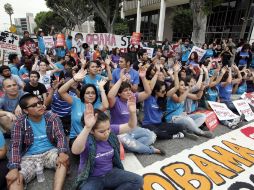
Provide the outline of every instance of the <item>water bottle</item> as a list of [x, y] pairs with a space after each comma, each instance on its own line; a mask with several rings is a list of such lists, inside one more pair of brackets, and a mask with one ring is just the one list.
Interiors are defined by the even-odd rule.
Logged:
[[43, 171], [43, 166], [41, 162], [37, 162], [36, 168], [37, 180], [39, 183], [44, 181], [45, 179], [45, 177]]

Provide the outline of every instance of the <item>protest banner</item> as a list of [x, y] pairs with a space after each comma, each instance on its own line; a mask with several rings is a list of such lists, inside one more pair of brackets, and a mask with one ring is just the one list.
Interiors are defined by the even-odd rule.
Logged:
[[214, 111], [206, 110], [199, 110], [193, 113], [202, 113], [206, 115], [205, 125], [206, 123], [206, 125], [209, 130], [210, 131], [214, 131], [214, 129], [218, 126], [219, 122], [217, 117]]
[[197, 52], [198, 56], [198, 61], [200, 61], [205, 54], [206, 52], [207, 51], [196, 46], [193, 46], [193, 47], [190, 53], [188, 59], [192, 53], [192, 52], [196, 51], [194, 52]]
[[133, 32], [132, 35], [130, 42], [132, 45], [140, 45], [141, 35], [141, 33], [135, 32]]
[[3, 31], [5, 32], [0, 32], [0, 49], [6, 50], [15, 51], [18, 49], [19, 45], [19, 39], [18, 35], [16, 35], [7, 31]]
[[143, 190], [174, 190], [178, 189], [193, 190], [222, 190], [253, 189], [254, 183], [253, 179], [254, 177], [253, 173], [254, 167], [254, 122], [241, 128], [210, 140], [202, 144], [189, 149], [187, 149], [175, 155], [141, 169], [132, 171], [143, 176], [144, 183], [143, 186]]
[[44, 43], [46, 48], [53, 48], [54, 47], [54, 43], [53, 36], [43, 36]]
[[216, 102], [208, 101], [209, 104], [215, 113], [218, 119], [222, 121], [225, 120], [229, 120], [234, 119], [238, 117], [239, 117], [239, 116], [233, 113], [226, 105], [227, 104], [221, 103]]
[[145, 49], [146, 49], [149, 59], [150, 58], [154, 57], [153, 56], [154, 48], [144, 47], [142, 48]]
[[57, 35], [56, 40], [56, 47], [64, 47], [65, 45], [65, 38], [64, 34], [61, 34], [61, 33]]
[[248, 121], [250, 121], [254, 119], [254, 114], [251, 109], [248, 103], [244, 100], [236, 100], [234, 101], [233, 102], [233, 103], [235, 106], [240, 115], [243, 114], [245, 116], [245, 120]]
[[113, 47], [114, 48], [117, 47], [119, 48], [121, 52], [126, 52], [130, 41], [130, 36], [114, 35], [115, 34], [103, 33], [93, 33], [87, 34], [89, 33], [85, 33], [73, 32], [72, 30], [71, 35], [73, 38], [72, 37], [72, 42], [73, 46], [77, 48], [79, 53], [81, 49], [83, 43], [87, 43], [93, 51], [93, 48], [95, 44], [99, 45], [100, 49], [102, 49], [104, 45], [107, 45], [111, 51]]

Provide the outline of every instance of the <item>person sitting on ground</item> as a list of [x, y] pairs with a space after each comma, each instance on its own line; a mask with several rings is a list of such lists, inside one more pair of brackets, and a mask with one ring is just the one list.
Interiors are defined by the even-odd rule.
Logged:
[[8, 58], [9, 59], [9, 63], [8, 65], [11, 70], [11, 73], [15, 75], [19, 75], [19, 72], [18, 65], [20, 62], [18, 55], [15, 53], [13, 53], [9, 55]]
[[54, 168], [56, 169], [54, 185], [54, 190], [62, 190], [67, 170], [69, 166], [69, 161], [67, 140], [64, 134], [61, 122], [57, 115], [49, 111], [45, 113], [45, 108], [42, 101], [32, 94], [26, 94], [20, 98], [19, 104], [25, 114], [18, 118], [14, 125], [11, 136], [12, 138], [9, 153], [9, 159], [8, 168], [10, 170], [6, 176], [8, 186], [10, 190], [24, 189], [24, 182], [28, 183], [35, 177], [38, 167]]
[[108, 116], [99, 110], [94, 110], [91, 103], [87, 104], [84, 116], [82, 116], [82, 122], [84, 120], [83, 129], [74, 142], [72, 148], [72, 153], [80, 156], [79, 174], [75, 183], [74, 184], [74, 189], [89, 190], [102, 190], [106, 188], [108, 189], [135, 190], [142, 188], [143, 180], [141, 176], [124, 170], [120, 158], [120, 145], [116, 135], [127, 133], [137, 126], [136, 105], [135, 96], [130, 96], [128, 100], [128, 108], [130, 116], [128, 122], [120, 125], [114, 125], [110, 124]]
[[19, 105], [18, 104], [19, 100], [23, 94], [24, 94], [22, 90], [18, 90], [18, 86], [15, 80], [7, 78], [8, 79], [4, 79], [3, 84], [3, 89], [5, 94], [3, 98], [0, 98], [0, 110], [4, 111], [6, 116], [0, 117], [0, 124], [2, 128], [3, 128], [5, 132], [9, 133], [13, 125], [13, 122], [18, 115], [19, 117], [22, 113], [22, 111]]

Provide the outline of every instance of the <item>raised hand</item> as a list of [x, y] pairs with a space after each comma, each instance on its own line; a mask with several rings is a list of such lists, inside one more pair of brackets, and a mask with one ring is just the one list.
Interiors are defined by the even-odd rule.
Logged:
[[145, 78], [146, 74], [146, 68], [144, 67], [140, 67], [139, 70], [139, 75], [141, 79], [144, 78]]
[[120, 77], [122, 81], [126, 81], [127, 79], [125, 75], [126, 68], [125, 70], [125, 68], [121, 70], [120, 73]]
[[90, 103], [88, 104], [86, 104], [86, 108], [84, 114], [84, 119], [85, 127], [90, 130], [93, 128], [97, 120], [98, 115], [96, 115], [98, 114], [94, 115], [94, 109], [92, 104]]
[[99, 80], [101, 81], [97, 81], [97, 85], [99, 86], [100, 91], [103, 91], [104, 89], [104, 87], [107, 82], [107, 80], [103, 79]]
[[227, 67], [225, 66], [221, 68], [221, 73], [224, 74], [225, 74], [226, 70], [227, 72]]
[[179, 72], [180, 70], [180, 66], [178, 62], [176, 62], [173, 66], [173, 71], [175, 72]]
[[127, 103], [130, 114], [132, 112], [136, 112], [136, 98], [134, 94], [132, 94], [128, 99]]
[[108, 58], [108, 59], [105, 60], [106, 67], [107, 66], [109, 66], [112, 60]]
[[82, 58], [80, 59], [82, 66], [80, 66], [84, 69], [86, 67], [87, 63], [86, 59]]
[[79, 70], [78, 73], [74, 75], [73, 79], [76, 81], [82, 81], [87, 73], [87, 71], [82, 68], [82, 69]]

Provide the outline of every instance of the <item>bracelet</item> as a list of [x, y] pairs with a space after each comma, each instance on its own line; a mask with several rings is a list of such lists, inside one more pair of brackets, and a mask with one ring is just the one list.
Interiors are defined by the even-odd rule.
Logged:
[[74, 77], [72, 78], [74, 82], [79, 82], [75, 80]]

